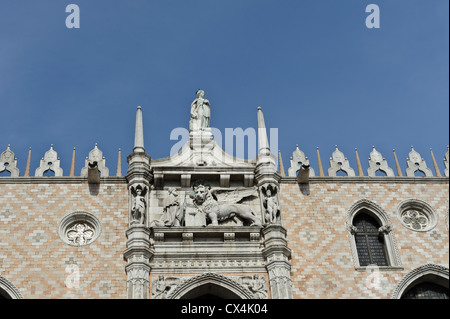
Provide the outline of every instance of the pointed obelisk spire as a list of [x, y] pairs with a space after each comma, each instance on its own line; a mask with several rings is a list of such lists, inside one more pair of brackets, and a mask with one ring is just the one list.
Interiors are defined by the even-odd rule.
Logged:
[[121, 155], [121, 150], [119, 147], [118, 154], [117, 165], [116, 176], [122, 176], [122, 172]]
[[24, 175], [25, 177], [29, 177], [30, 176], [30, 172], [31, 156], [31, 146], [29, 149], [27, 161], [25, 170]]
[[258, 156], [270, 156], [271, 153], [270, 150], [267, 134], [264, 118], [264, 116], [261, 107], [258, 107], [257, 117], [258, 123]]
[[397, 173], [398, 176], [403, 176], [403, 173], [402, 173], [400, 165], [398, 159], [396, 155], [395, 149], [393, 149], [393, 150], [395, 161]]
[[138, 106], [137, 109], [136, 117], [135, 136], [135, 142], [133, 150], [133, 152], [138, 153], [145, 153], [144, 143], [143, 126], [142, 114], [142, 110], [140, 106]]
[[435, 171], [436, 177], [440, 177], [442, 176], [436, 161], [435, 157], [433, 153], [432, 148], [430, 148], [430, 151], [434, 167]]
[[283, 177], [287, 176], [286, 175], [284, 165], [282, 158], [281, 152], [279, 149], [278, 153], [279, 157], [279, 165], [280, 175]]
[[325, 177], [321, 159], [319, 149], [319, 147], [317, 147], [317, 152], [318, 162], [319, 176], [321, 177]]
[[356, 160], [357, 162], [358, 176], [364, 176], [364, 175], [361, 164], [357, 149], [358, 148], [355, 148]]
[[69, 175], [71, 177], [75, 176], [75, 154], [76, 150], [74, 146], [73, 151], [73, 152], [71, 164]]

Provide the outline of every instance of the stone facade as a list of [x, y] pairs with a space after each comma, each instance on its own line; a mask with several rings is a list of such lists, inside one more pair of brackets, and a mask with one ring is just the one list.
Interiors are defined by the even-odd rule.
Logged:
[[[270, 151], [262, 108], [257, 109], [258, 135], [258, 156], [253, 160], [242, 160], [225, 153], [213, 139], [210, 126], [210, 104], [200, 89], [191, 107], [190, 139], [180, 152], [168, 158], [152, 159], [144, 147], [142, 108], [137, 108], [134, 150], [127, 158], [128, 172], [123, 178], [119, 168], [115, 177], [110, 175], [101, 151], [96, 146], [90, 153], [79, 177], [74, 176], [74, 159], [69, 176], [64, 176], [56, 153], [52, 146], [42, 159], [34, 177], [30, 177], [30, 160], [22, 177], [16, 167], [17, 160], [9, 145], [0, 158], [0, 171], [8, 171], [11, 175], [0, 179], [0, 298], [61, 298], [172, 299], [211, 296], [226, 298], [261, 299], [399, 298], [411, 287], [422, 282], [432, 282], [448, 290], [449, 228], [448, 224], [449, 190], [448, 174], [434, 176], [419, 153], [411, 149], [405, 177], [396, 158], [397, 177], [375, 147], [370, 155], [368, 177], [362, 170], [358, 154], [356, 166], [336, 146], [326, 177], [317, 151], [319, 163], [318, 177], [310, 166], [310, 161], [297, 146], [292, 157], [288, 176], [276, 168], [276, 157]], [[355, 221], [366, 215], [375, 221], [370, 232]], [[361, 235], [367, 240], [367, 256], [361, 252]], [[424, 173], [426, 177], [414, 177], [416, 168]], [[55, 177], [44, 177], [48, 169], [55, 172]], [[382, 247], [383, 260], [379, 262], [380, 250], [370, 247]], [[375, 176], [378, 170], [383, 171], [387, 176]], [[349, 176], [335, 176], [341, 170]], [[448, 166], [448, 150], [443, 162]]]
[[[292, 250], [292, 265], [293, 294], [295, 298], [389, 298], [402, 278], [416, 268], [431, 263], [448, 267], [449, 253], [449, 236], [445, 221], [448, 210], [448, 181], [438, 182], [432, 179], [418, 178], [410, 180], [403, 178], [399, 181], [386, 178], [375, 180], [367, 178], [342, 178], [335, 180], [328, 178], [317, 178], [311, 181], [309, 195], [300, 193], [298, 184], [288, 180], [281, 187], [281, 196], [285, 228], [288, 230], [288, 245]], [[351, 236], [346, 228], [347, 215], [352, 205], [363, 197], [381, 207], [388, 215], [393, 225], [393, 230], [402, 267], [395, 269], [380, 270], [380, 286], [377, 288], [370, 285], [371, 270], [356, 270], [351, 249]], [[398, 205], [405, 199], [421, 199], [433, 207], [438, 219], [436, 226], [428, 232], [418, 233], [404, 227], [397, 216]]]
[[[68, 178], [64, 180], [56, 180], [52, 178], [22, 178], [11, 183], [0, 182], [0, 238], [0, 275], [16, 286], [24, 298], [126, 298], [126, 276], [124, 271], [125, 263], [123, 256], [125, 245], [124, 231], [128, 224], [127, 207], [128, 197], [125, 179], [118, 179], [104, 182], [97, 187], [92, 187], [79, 178]], [[95, 215], [101, 222], [101, 235], [91, 244], [78, 247], [69, 245], [62, 241], [58, 233], [58, 224], [67, 215], [77, 211], [84, 211]], [[77, 282], [77, 270], [79, 274], [79, 286]]]

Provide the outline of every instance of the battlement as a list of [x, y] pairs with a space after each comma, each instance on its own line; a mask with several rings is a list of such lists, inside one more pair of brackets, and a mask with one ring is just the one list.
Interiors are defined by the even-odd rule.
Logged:
[[[415, 178], [430, 180], [429, 178], [449, 177], [449, 146], [443, 160], [445, 168], [444, 173], [441, 173], [432, 149], [430, 151], [434, 172], [428, 167], [424, 158], [412, 146], [406, 162], [406, 167], [403, 171], [394, 148], [393, 155], [395, 169], [391, 167], [385, 157], [374, 147], [368, 159], [368, 169], [364, 173], [358, 152], [355, 148], [355, 162], [351, 162], [337, 146], [329, 160], [329, 167], [325, 171], [320, 155], [319, 148], [317, 148], [317, 159], [318, 173], [311, 167], [310, 158], [297, 146], [289, 160], [290, 166], [286, 173], [280, 150], [279, 153], [279, 167], [278, 171], [284, 181], [291, 182], [299, 179], [302, 169], [308, 169], [308, 181], [315, 182], [329, 180], [356, 181], [365, 180], [369, 181], [374, 177], [387, 177], [383, 180], [409, 181]], [[60, 165], [61, 161], [52, 145], [40, 160], [39, 166], [35, 169], [33, 174], [31, 162], [31, 147], [29, 151], [25, 172], [22, 174], [17, 166], [18, 161], [10, 145], [0, 154], [0, 173], [8, 172], [9, 176], [3, 173], [0, 179], [2, 180], [21, 177], [22, 181], [24, 176], [30, 179], [47, 178], [55, 182], [67, 182], [69, 178], [74, 182], [86, 180], [88, 176], [89, 166], [95, 164], [103, 181], [110, 180], [124, 181], [122, 173], [121, 151], [119, 148], [115, 174], [110, 176], [109, 169], [106, 165], [106, 160], [97, 143], [85, 159], [85, 165], [81, 170], [80, 174], [75, 174], [75, 147], [73, 153], [70, 171], [65, 175]], [[52, 171], [55, 176], [44, 176], [48, 171]], [[247, 161], [248, 164], [255, 166], [257, 161]], [[161, 160], [157, 159], [152, 161], [158, 166]], [[419, 177], [418, 172], [424, 174]]]

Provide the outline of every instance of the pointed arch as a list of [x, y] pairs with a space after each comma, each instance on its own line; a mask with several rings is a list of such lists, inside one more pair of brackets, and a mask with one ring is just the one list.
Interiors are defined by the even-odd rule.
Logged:
[[2, 297], [8, 299], [24, 299], [18, 288], [5, 278], [1, 276], [0, 277], [0, 297]]
[[431, 282], [442, 286], [448, 289], [449, 287], [449, 269], [443, 266], [434, 264], [426, 264], [412, 270], [400, 280], [391, 296], [392, 299], [400, 299], [404, 294], [407, 290], [412, 288], [416, 285], [425, 282]]
[[168, 297], [169, 299], [173, 299], [190, 298], [195, 297], [195, 290], [200, 289], [207, 286], [211, 287], [216, 287], [225, 294], [223, 298], [232, 298], [251, 299], [255, 299], [255, 296], [246, 288], [234, 280], [225, 276], [215, 273], [210, 272], [195, 276], [184, 282], [175, 289]]
[[351, 249], [355, 268], [360, 269], [367, 267], [365, 266], [361, 266], [358, 255], [358, 251], [356, 243], [356, 238], [357, 228], [353, 225], [355, 217], [360, 214], [365, 214], [375, 220], [379, 225], [377, 232], [384, 243], [388, 266], [383, 266], [380, 268], [398, 269], [402, 269], [401, 261], [393, 230], [393, 225], [388, 215], [384, 209], [373, 201], [366, 199], [361, 199], [354, 203], [350, 208], [347, 214], [346, 222], [346, 226], [349, 233]]

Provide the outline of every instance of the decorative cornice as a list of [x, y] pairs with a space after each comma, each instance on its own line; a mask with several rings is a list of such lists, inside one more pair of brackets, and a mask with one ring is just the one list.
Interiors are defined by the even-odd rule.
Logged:
[[[84, 184], [84, 183], [88, 184], [88, 177], [76, 177], [64, 176], [58, 177], [53, 176], [49, 177], [0, 177], [0, 184]], [[125, 177], [112, 177], [100, 177], [100, 184], [126, 184], [127, 182]]]
[[[354, 177], [341, 176], [335, 177], [326, 176], [320, 177], [321, 176], [309, 177], [309, 183], [312, 184], [342, 183], [349, 184], [368, 184], [372, 183], [379, 184], [393, 184], [397, 183], [404, 184], [449, 184], [449, 177], [382, 177], [384, 176], [368, 177], [367, 176], [361, 177], [358, 176]], [[296, 177], [281, 177], [281, 184], [297, 184], [297, 180]]]

